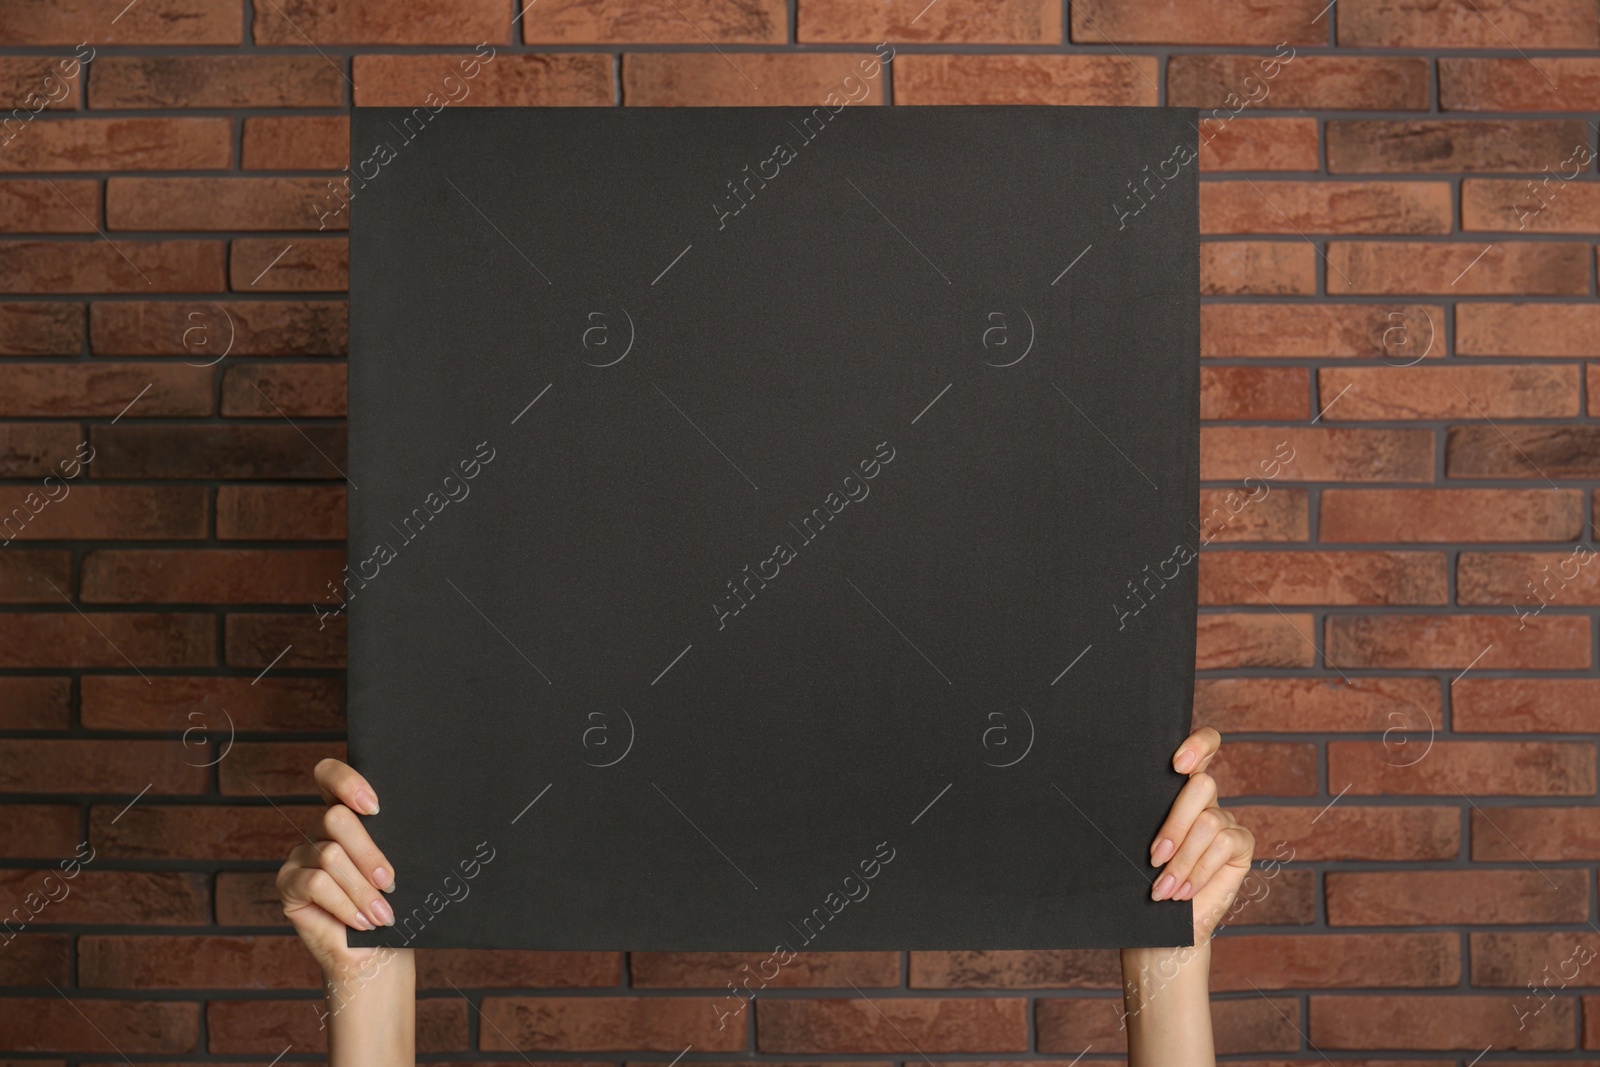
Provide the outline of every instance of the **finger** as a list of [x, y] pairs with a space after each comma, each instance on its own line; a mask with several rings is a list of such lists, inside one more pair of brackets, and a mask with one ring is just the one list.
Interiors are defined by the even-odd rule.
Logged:
[[394, 888], [394, 874], [392, 866], [378, 847], [374, 844], [361, 819], [345, 805], [333, 804], [324, 811], [321, 821], [321, 838], [339, 844], [361, 874], [371, 885], [388, 892]]
[[1209, 807], [1202, 811], [1182, 839], [1177, 852], [1153, 886], [1152, 897], [1156, 900], [1169, 899], [1184, 887], [1194, 866], [1221, 831], [1232, 824], [1232, 817], [1218, 807]]
[[345, 926], [365, 931], [374, 929], [375, 925], [361, 910], [330, 874], [320, 867], [303, 865], [294, 854], [279, 872], [277, 886], [286, 914], [292, 919], [304, 917], [307, 909], [319, 909]]
[[387, 926], [393, 923], [393, 912], [384, 897], [358, 868], [342, 845], [336, 841], [327, 840], [316, 843], [315, 847], [319, 855], [318, 866], [332, 876], [345, 893], [375, 925]]
[[1210, 727], [1203, 727], [1186, 738], [1174, 755], [1173, 762], [1174, 769], [1181, 773], [1188, 774], [1204, 770], [1220, 748], [1221, 737], [1217, 730]]
[[377, 814], [379, 809], [376, 793], [364, 777], [343, 762], [332, 758], [326, 758], [318, 762], [314, 769], [314, 778], [325, 804], [343, 803], [355, 811], [368, 815]]
[[1215, 805], [1218, 796], [1215, 781], [1207, 774], [1197, 771], [1186, 783], [1175, 800], [1151, 847], [1151, 865], [1160, 866], [1170, 860], [1202, 811]]
[[1227, 826], [1220, 832], [1188, 873], [1189, 893], [1182, 893], [1182, 886], [1174, 899], [1191, 899], [1206, 887], [1217, 873], [1241, 857], [1247, 867], [1253, 847], [1253, 837], [1242, 826]]

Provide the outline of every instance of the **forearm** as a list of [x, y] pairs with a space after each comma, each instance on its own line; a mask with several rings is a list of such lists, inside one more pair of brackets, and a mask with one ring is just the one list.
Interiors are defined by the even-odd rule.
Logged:
[[327, 977], [324, 1021], [329, 1031], [329, 1067], [413, 1067], [415, 1060], [415, 971], [413, 951], [383, 948], [361, 964], [345, 968], [343, 973]]
[[1121, 951], [1129, 1067], [1215, 1067], [1209, 999], [1210, 944], [1200, 947], [1145, 949], [1125, 949]]

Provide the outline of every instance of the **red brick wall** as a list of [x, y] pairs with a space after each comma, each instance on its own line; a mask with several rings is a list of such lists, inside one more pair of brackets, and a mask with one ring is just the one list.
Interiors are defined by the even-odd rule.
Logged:
[[[343, 631], [319, 629], [307, 608], [342, 563], [346, 241], [316, 222], [345, 149], [350, 104], [417, 104], [480, 41], [494, 45], [464, 104], [812, 104], [883, 39], [897, 49], [871, 103], [1171, 104], [1216, 109], [1203, 154], [1203, 514], [1241, 509], [1203, 556], [1196, 718], [1230, 737], [1217, 777], [1269, 861], [1214, 957], [1218, 1050], [1277, 1065], [1351, 1056], [1463, 1064], [1485, 1050], [1600, 1050], [1600, 928], [1596, 924], [1599, 563], [1583, 551], [1600, 472], [1600, 325], [1594, 265], [1600, 206], [1591, 118], [1600, 105], [1600, 7], [1595, 0], [1190, 0], [853, 0], [540, 0], [514, 25], [512, 0], [0, 0], [0, 93], [24, 108], [0, 129], [0, 513], [25, 515], [0, 555], [0, 906], [30, 921], [0, 952], [0, 1053], [26, 1063], [313, 1059], [321, 1052], [314, 967], [283, 927], [271, 875], [314, 811], [307, 768], [341, 749]], [[521, 1061], [495, 1027], [531, 1056], [606, 1060], [824, 1054], [878, 1063], [1119, 1055], [1113, 952], [820, 954], [792, 967], [737, 1028], [715, 1029], [710, 1004], [739, 960], [680, 956], [437, 952], [421, 960], [420, 1046], [432, 1059]], [[1280, 473], [1227, 494], [1285, 441], [1295, 457]]]

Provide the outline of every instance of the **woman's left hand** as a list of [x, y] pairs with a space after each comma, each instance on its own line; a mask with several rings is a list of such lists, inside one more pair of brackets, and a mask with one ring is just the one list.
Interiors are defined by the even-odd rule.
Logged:
[[1251, 867], [1254, 844], [1253, 834], [1217, 803], [1218, 793], [1214, 779], [1204, 771], [1220, 748], [1221, 738], [1217, 731], [1206, 726], [1188, 737], [1173, 756], [1173, 768], [1190, 778], [1177, 797], [1150, 850], [1151, 865], [1163, 868], [1152, 888], [1153, 900], [1192, 900], [1195, 946], [1207, 944], [1218, 923], [1225, 917]]

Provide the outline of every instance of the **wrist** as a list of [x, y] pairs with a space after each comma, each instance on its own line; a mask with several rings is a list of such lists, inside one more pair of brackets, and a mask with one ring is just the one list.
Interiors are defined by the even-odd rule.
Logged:
[[415, 1017], [415, 968], [413, 951], [380, 947], [325, 969], [322, 1026], [328, 1031], [329, 1067], [352, 1065], [411, 1065], [414, 1061]]
[[1130, 1067], [1158, 1064], [1169, 1067], [1212, 1064], [1209, 992], [1210, 944], [1165, 948], [1122, 949], [1121, 956], [1124, 1002], [1123, 1026], [1127, 1030]]

